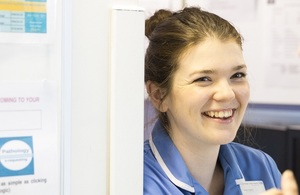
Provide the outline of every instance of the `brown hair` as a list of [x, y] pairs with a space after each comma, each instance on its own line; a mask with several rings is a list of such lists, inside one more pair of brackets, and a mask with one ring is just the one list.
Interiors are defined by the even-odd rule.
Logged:
[[[145, 34], [149, 40], [149, 44], [145, 56], [145, 82], [150, 81], [154, 82], [159, 88], [163, 89], [165, 93], [164, 98], [170, 92], [172, 84], [172, 78], [174, 73], [178, 68], [179, 59], [186, 50], [204, 41], [210, 37], [216, 38], [222, 41], [234, 40], [242, 49], [242, 37], [236, 29], [226, 20], [212, 13], [205, 11], [197, 7], [187, 7], [182, 10], [176, 12], [172, 12], [168, 10], [161, 9], [154, 13], [155, 14], [145, 21]], [[169, 122], [166, 113], [159, 112], [159, 118], [168, 130]]]

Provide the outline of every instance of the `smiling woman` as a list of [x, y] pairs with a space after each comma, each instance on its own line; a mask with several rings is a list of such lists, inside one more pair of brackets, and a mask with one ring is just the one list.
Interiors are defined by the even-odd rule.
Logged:
[[[208, 37], [200, 43], [188, 49], [179, 60], [177, 70], [172, 77], [172, 88], [161, 104], [168, 111], [166, 112], [169, 122], [169, 130], [171, 138], [179, 143], [196, 143], [190, 148], [199, 148], [204, 143], [211, 141], [215, 144], [224, 144], [233, 140], [245, 112], [249, 97], [249, 86], [246, 77], [235, 77], [241, 73], [246, 74], [246, 67], [239, 70], [240, 64], [244, 64], [244, 61], [240, 46], [233, 41], [222, 42], [217, 39]], [[233, 115], [225, 119], [219, 116], [228, 111], [232, 111]], [[152, 90], [153, 85], [148, 85], [148, 91]], [[207, 117], [209, 113], [214, 113], [214, 117]]]
[[[159, 10], [153, 16], [146, 20], [146, 35], [150, 40], [145, 57], [145, 83], [150, 100], [158, 112], [159, 118], [153, 130], [149, 140], [144, 143], [144, 194], [243, 194], [250, 189], [256, 195], [272, 188], [280, 188], [281, 175], [273, 159], [263, 152], [232, 142], [243, 119], [250, 95], [250, 91], [247, 77], [247, 69], [242, 50], [242, 37], [229, 22], [212, 13], [207, 12], [195, 7], [188, 7], [176, 12], [165, 10]], [[244, 186], [251, 186], [254, 188], [248, 189]]]

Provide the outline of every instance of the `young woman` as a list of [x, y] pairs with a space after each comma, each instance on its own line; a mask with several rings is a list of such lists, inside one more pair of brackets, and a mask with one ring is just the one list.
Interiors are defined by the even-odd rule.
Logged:
[[150, 139], [145, 142], [144, 149], [144, 194], [158, 195], [199, 194], [221, 195], [256, 194], [264, 193], [269, 194], [297, 194], [297, 185], [290, 172], [285, 173], [283, 179], [287, 183], [282, 183], [282, 190], [274, 190], [281, 188], [281, 174], [272, 158], [261, 151], [257, 150], [232, 142], [242, 121], [248, 102], [250, 94], [249, 85], [247, 79], [247, 65], [243, 58], [242, 47], [242, 37], [232, 25], [227, 21], [214, 14], [207, 12], [195, 7], [189, 7], [177, 12], [165, 10], [159, 10], [153, 16], [146, 20], [146, 32], [149, 42], [145, 58], [145, 81], [150, 100], [159, 113], [159, 118], [152, 132]]

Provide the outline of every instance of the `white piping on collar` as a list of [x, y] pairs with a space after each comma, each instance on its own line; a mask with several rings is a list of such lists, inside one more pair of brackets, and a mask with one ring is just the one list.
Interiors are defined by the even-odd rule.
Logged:
[[177, 186], [192, 193], [195, 193], [195, 191], [194, 187], [191, 186], [177, 179], [171, 172], [163, 160], [158, 151], [152, 139], [152, 135], [150, 135], [149, 141], [150, 147], [155, 157], [162, 168], [163, 170], [171, 181]]

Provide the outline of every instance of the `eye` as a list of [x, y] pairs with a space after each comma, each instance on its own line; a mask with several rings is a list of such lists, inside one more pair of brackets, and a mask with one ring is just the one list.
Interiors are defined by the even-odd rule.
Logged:
[[212, 81], [211, 78], [207, 77], [201, 77], [193, 81], [196, 82], [207, 82]]
[[247, 74], [243, 72], [239, 72], [235, 73], [235, 74], [231, 76], [231, 79], [240, 79], [245, 78]]

